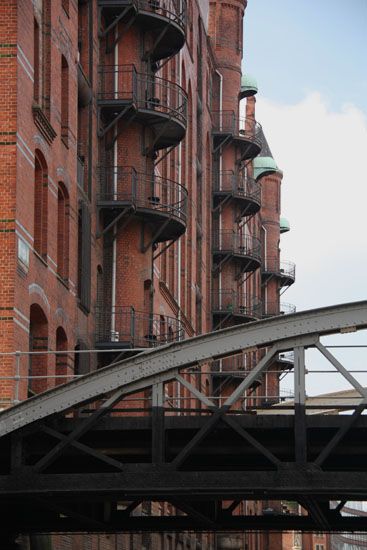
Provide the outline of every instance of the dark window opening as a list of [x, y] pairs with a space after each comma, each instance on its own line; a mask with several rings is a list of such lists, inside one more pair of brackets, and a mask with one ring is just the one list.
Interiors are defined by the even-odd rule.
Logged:
[[36, 152], [35, 161], [35, 174], [34, 197], [34, 250], [47, 262], [47, 251], [48, 213], [48, 174], [47, 165], [43, 156], [40, 152]]
[[68, 147], [69, 127], [69, 67], [67, 62], [64, 56], [61, 56], [61, 137], [64, 144]]
[[86, 312], [90, 312], [91, 288], [91, 218], [87, 202], [81, 201], [78, 212], [78, 292], [79, 304]]
[[58, 202], [57, 225], [57, 271], [59, 276], [65, 281], [67, 281], [69, 274], [69, 198], [68, 193], [64, 185], [60, 181], [58, 188]]

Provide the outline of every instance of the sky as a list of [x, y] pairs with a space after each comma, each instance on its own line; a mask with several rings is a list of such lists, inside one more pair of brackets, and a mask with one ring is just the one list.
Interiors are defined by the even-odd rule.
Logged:
[[[251, 74], [257, 79], [259, 90], [256, 108], [257, 120], [262, 124], [275, 160], [284, 173], [282, 188], [282, 215], [288, 218], [292, 231], [281, 236], [281, 258], [296, 262], [296, 282], [283, 296], [283, 301], [295, 304], [298, 310], [367, 299], [367, 171], [364, 167], [367, 154], [367, 0], [248, 0], [244, 24], [244, 53], [243, 72]], [[349, 337], [348, 343], [367, 343], [365, 332]], [[333, 382], [322, 383], [322, 389], [337, 389], [341, 387], [334, 376]], [[362, 357], [356, 353], [352, 362], [360, 364]], [[332, 343], [340, 343], [340, 338], [334, 338]], [[362, 361], [366, 364], [367, 352]]]

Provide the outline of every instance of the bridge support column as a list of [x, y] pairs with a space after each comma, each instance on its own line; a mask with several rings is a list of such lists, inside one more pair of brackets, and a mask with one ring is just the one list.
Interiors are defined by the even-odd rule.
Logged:
[[162, 464], [165, 458], [164, 456], [165, 452], [164, 445], [164, 391], [162, 383], [157, 383], [152, 388], [152, 459], [153, 463], [158, 464]]
[[297, 463], [305, 464], [307, 461], [307, 436], [306, 415], [305, 402], [306, 398], [305, 387], [305, 376], [306, 372], [305, 367], [305, 351], [304, 347], [294, 347], [294, 368], [295, 414], [295, 458]]

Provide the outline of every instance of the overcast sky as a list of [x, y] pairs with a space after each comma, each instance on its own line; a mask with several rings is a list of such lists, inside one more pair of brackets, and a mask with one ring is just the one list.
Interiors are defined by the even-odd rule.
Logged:
[[[325, 0], [314, 2], [307, 0], [249, 0], [245, 16], [244, 37], [244, 71], [256, 77], [259, 87], [257, 98], [257, 118], [263, 126], [275, 159], [284, 173], [282, 189], [282, 214], [290, 220], [291, 231], [281, 237], [282, 259], [296, 261], [296, 283], [284, 294], [283, 299], [296, 305], [298, 310], [345, 302], [367, 299], [367, 172], [364, 167], [367, 157], [367, 0]], [[324, 390], [342, 387], [334, 381], [322, 386]], [[350, 341], [367, 343], [366, 336], [362, 333]]]

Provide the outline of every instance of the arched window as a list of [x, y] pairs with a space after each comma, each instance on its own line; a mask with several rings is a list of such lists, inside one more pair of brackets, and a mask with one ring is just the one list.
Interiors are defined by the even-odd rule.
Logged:
[[48, 384], [47, 374], [48, 356], [41, 353], [48, 350], [48, 320], [42, 308], [37, 304], [32, 304], [30, 308], [30, 317], [29, 350], [37, 353], [29, 356], [29, 372], [28, 397], [44, 391], [52, 384]]
[[58, 187], [58, 201], [57, 224], [57, 271], [59, 276], [65, 281], [68, 279], [69, 271], [69, 264], [68, 260], [69, 256], [69, 198], [68, 193], [63, 183], [59, 182]]
[[46, 161], [40, 151], [36, 151], [35, 158], [35, 174], [34, 197], [34, 250], [47, 262], [47, 243], [48, 221], [48, 173]]
[[69, 121], [69, 67], [66, 59], [62, 54], [61, 59], [61, 137], [64, 144], [68, 147]]

